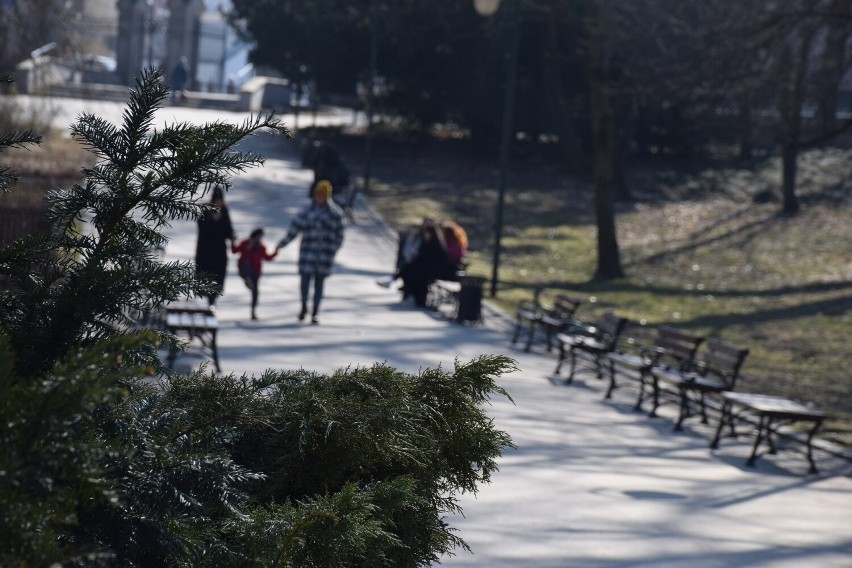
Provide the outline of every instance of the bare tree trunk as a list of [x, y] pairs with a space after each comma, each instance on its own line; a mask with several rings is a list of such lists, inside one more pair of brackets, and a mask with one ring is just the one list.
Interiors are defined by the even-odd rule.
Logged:
[[780, 97], [782, 164], [782, 195], [783, 201], [782, 214], [793, 215], [799, 211], [799, 202], [796, 191], [797, 158], [801, 147], [801, 115], [804, 98], [805, 80], [813, 30], [804, 30], [801, 35], [795, 35], [788, 40], [788, 45], [784, 47], [780, 61], [783, 80]]
[[799, 208], [799, 203], [796, 191], [797, 159], [799, 151], [798, 145], [793, 143], [784, 143], [782, 146], [782, 178], [783, 204], [782, 213], [788, 215], [792, 215], [798, 212]]
[[740, 117], [739, 156], [742, 159], [750, 159], [753, 154], [753, 140], [754, 134], [753, 130], [752, 111], [751, 101], [747, 100], [740, 106]]
[[830, 3], [829, 7], [838, 16], [828, 22], [822, 52], [819, 58], [819, 91], [821, 95], [818, 101], [818, 112], [819, 122], [822, 132], [828, 132], [834, 130], [837, 126], [837, 111], [839, 87], [846, 67], [845, 62], [847, 54], [846, 46], [849, 35], [849, 21], [852, 17], [852, 3], [848, 0], [837, 0]]
[[619, 278], [625, 276], [620, 261], [620, 255], [616, 232], [614, 202], [614, 135], [612, 102], [609, 90], [608, 73], [608, 49], [607, 44], [611, 12], [610, 0], [596, 0], [590, 3], [589, 36], [589, 70], [595, 155], [594, 161], [595, 205], [597, 227], [598, 261], [595, 278], [605, 280]]

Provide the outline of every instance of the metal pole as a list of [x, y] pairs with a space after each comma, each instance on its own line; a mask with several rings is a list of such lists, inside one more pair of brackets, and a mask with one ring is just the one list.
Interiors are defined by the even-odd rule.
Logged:
[[367, 123], [366, 130], [365, 162], [364, 177], [362, 190], [366, 196], [370, 189], [373, 143], [374, 129], [373, 131], [375, 77], [377, 72], [378, 30], [378, 12], [375, 0], [370, 3], [369, 19], [370, 23], [369, 69], [365, 115]]
[[490, 293], [491, 297], [495, 297], [497, 293], [497, 288], [502, 236], [507, 172], [513, 128], [515, 91], [522, 16], [521, 0], [510, 0], [509, 5], [511, 12], [509, 16], [511, 29], [510, 43], [507, 55], [507, 76], [504, 100], [501, 140], [500, 171], [498, 186], [498, 198], [495, 229], [495, 240]]

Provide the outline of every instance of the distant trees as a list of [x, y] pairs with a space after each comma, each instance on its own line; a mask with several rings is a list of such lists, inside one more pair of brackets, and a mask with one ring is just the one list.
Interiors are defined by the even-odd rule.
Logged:
[[[550, 141], [556, 134], [567, 169], [595, 172], [600, 277], [620, 276], [613, 200], [631, 198], [626, 169], [630, 156], [699, 156], [723, 147], [738, 147], [740, 157], [751, 157], [757, 144], [773, 146], [782, 158], [782, 212], [792, 214], [800, 208], [796, 192], [796, 158], [802, 148], [825, 141], [850, 125], [836, 119], [839, 89], [844, 75], [850, 72], [850, 28], [852, 0], [741, 0], [639, 0], [613, 3], [602, 0], [524, 0], [516, 101], [515, 130], [525, 133], [528, 146], [545, 134]], [[386, 80], [381, 109], [422, 132], [436, 122], [453, 122], [482, 142], [496, 144], [505, 74], [504, 55], [511, 10], [500, 9], [491, 19], [476, 16], [469, 0], [442, 2], [373, 0], [355, 6], [336, 0], [281, 1], [234, 0], [234, 17], [242, 20], [249, 37], [257, 41], [256, 60], [273, 63], [284, 73], [304, 62], [322, 88], [353, 90], [355, 81], [368, 75], [370, 33], [379, 45], [375, 71]], [[602, 32], [600, 22], [610, 21]]]
[[768, 74], [767, 79], [777, 97], [778, 120], [776, 132], [782, 159], [782, 213], [795, 215], [800, 206], [796, 190], [797, 158], [802, 149], [825, 141], [852, 127], [852, 120], [836, 121], [839, 88], [844, 75], [852, 69], [852, 54], [849, 47], [852, 31], [852, 0], [792, 0], [788, 2], [766, 4], [755, 24], [754, 33], [748, 36], [765, 44]]
[[11, 72], [17, 63], [29, 57], [30, 52], [51, 42], [56, 42], [60, 51], [65, 48], [64, 42], [67, 38], [67, 25], [75, 11], [72, 3], [65, 0], [4, 0], [0, 5], [0, 71]]
[[[624, 62], [627, 88], [643, 98], [632, 118], [640, 123], [635, 141], [640, 149], [646, 146], [644, 135], [666, 135], [662, 146], [676, 152], [689, 152], [738, 141], [742, 158], [751, 156], [756, 129], [777, 146], [782, 162], [782, 213], [793, 214], [800, 208], [796, 192], [796, 162], [801, 149], [826, 141], [848, 128], [851, 122], [836, 120], [842, 77], [852, 70], [849, 46], [852, 0], [793, 0], [782, 2], [767, 0], [680, 2], [674, 3], [660, 0], [626, 3], [621, 14], [634, 13], [633, 25], [619, 25], [616, 41], [623, 42], [618, 49], [633, 50], [634, 55]], [[646, 115], [671, 114], [671, 120], [653, 122], [651, 131], [641, 122]], [[688, 135], [679, 139], [670, 134]]]

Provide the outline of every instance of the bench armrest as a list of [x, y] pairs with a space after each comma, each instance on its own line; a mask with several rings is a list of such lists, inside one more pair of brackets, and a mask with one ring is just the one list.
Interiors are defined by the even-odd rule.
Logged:
[[593, 324], [583, 322], [577, 320], [567, 326], [563, 333], [574, 335], [583, 335], [591, 337], [600, 337], [603, 335], [597, 327]]

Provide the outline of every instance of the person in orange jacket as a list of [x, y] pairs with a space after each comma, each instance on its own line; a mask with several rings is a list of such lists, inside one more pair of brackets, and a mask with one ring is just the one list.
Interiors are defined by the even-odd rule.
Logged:
[[238, 267], [240, 275], [251, 292], [251, 320], [257, 320], [256, 309], [259, 293], [259, 281], [262, 271], [262, 261], [275, 259], [277, 253], [277, 249], [271, 253], [267, 252], [266, 246], [262, 240], [264, 233], [264, 228], [257, 228], [251, 232], [249, 238], [243, 240], [238, 244], [232, 244], [231, 249], [234, 254], [239, 253]]

